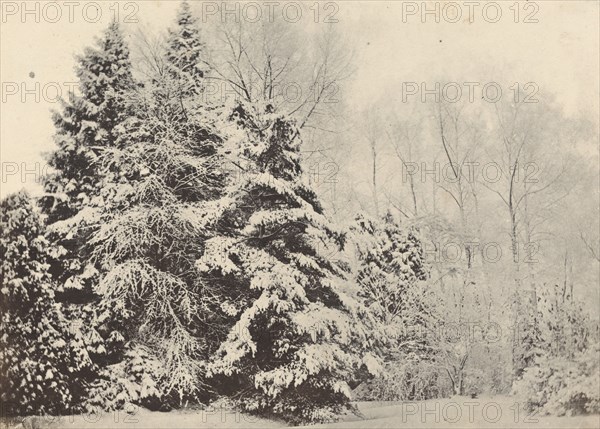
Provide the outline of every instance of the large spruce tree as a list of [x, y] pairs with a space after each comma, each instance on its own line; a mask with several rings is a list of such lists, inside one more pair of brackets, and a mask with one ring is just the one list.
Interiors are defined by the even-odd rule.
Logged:
[[63, 100], [63, 111], [54, 113], [54, 122], [56, 127], [55, 142], [59, 148], [50, 154], [48, 163], [56, 172], [45, 177], [45, 195], [41, 200], [44, 211], [48, 214], [50, 223], [73, 217], [97, 195], [101, 182], [99, 171], [98, 157], [103, 147], [114, 146], [117, 140], [120, 124], [132, 113], [127, 108], [126, 93], [132, 89], [134, 85], [128, 48], [118, 23], [113, 21], [97, 43], [96, 48], [87, 48], [82, 56], [78, 58], [77, 72], [79, 93], [69, 93], [68, 100]]
[[101, 298], [99, 305], [100, 320], [111, 337], [120, 340], [121, 359], [101, 373], [101, 379], [95, 385], [91, 403], [117, 409], [130, 402], [156, 407], [176, 406], [182, 399], [201, 399], [206, 390], [203, 366], [210, 340], [201, 328], [206, 312], [201, 297], [204, 284], [194, 264], [202, 253], [203, 239], [212, 212], [211, 201], [219, 195], [220, 187], [217, 157], [208, 155], [219, 142], [219, 117], [202, 111], [188, 111], [188, 120], [185, 124], [152, 115], [159, 106], [139, 110], [137, 119], [130, 124], [127, 143], [124, 147], [106, 150], [102, 158], [108, 174], [103, 192], [105, 203], [100, 212], [98, 226], [87, 245], [100, 272], [100, 280], [96, 291]]
[[232, 116], [238, 128], [228, 140], [225, 150], [235, 156], [233, 163], [249, 174], [231, 183], [220, 205], [215, 237], [207, 241], [205, 253], [198, 264], [210, 281], [208, 292], [219, 299], [213, 301], [211, 336], [222, 338], [222, 344], [212, 357], [208, 369], [216, 385], [221, 387], [221, 392], [239, 398], [245, 410], [276, 415], [293, 422], [310, 422], [331, 420], [349, 406], [350, 390], [348, 383], [365, 363], [374, 371], [378, 362], [364, 350], [376, 344], [375, 322], [356, 298], [357, 290], [349, 278], [348, 268], [329, 259], [331, 251], [344, 247], [346, 235], [328, 220], [314, 193], [301, 179], [299, 129], [288, 118], [274, 113], [271, 106], [239, 105]]
[[176, 30], [172, 30], [166, 48], [167, 70], [154, 66], [154, 75], [128, 95], [135, 113], [124, 125], [123, 140], [117, 145], [103, 150], [100, 160], [105, 177], [102, 193], [104, 204], [99, 213], [98, 224], [86, 246], [100, 272], [97, 293], [101, 298], [99, 308], [102, 327], [114, 341], [111, 351], [116, 358], [114, 364], [102, 371], [92, 391], [89, 403], [107, 408], [119, 408], [130, 402], [157, 408], [166, 408], [180, 404], [182, 400], [204, 400], [208, 392], [204, 363], [215, 340], [207, 335], [205, 327], [207, 315], [203, 281], [194, 263], [201, 255], [214, 198], [220, 197], [223, 178], [218, 152], [222, 139], [220, 132], [223, 120], [218, 110], [198, 99], [196, 92], [188, 89], [198, 86], [203, 75], [189, 72], [197, 57], [187, 54], [190, 49], [198, 55], [197, 35], [192, 29], [194, 21], [185, 2], [180, 12]]
[[91, 289], [96, 268], [87, 263], [88, 257], [80, 252], [90, 233], [89, 223], [93, 223], [94, 209], [104, 204], [99, 196], [104, 182], [99, 159], [103, 149], [117, 145], [126, 119], [131, 116], [130, 104], [125, 97], [134, 86], [128, 49], [118, 24], [112, 21], [102, 38], [97, 40], [97, 48], [88, 48], [78, 60], [77, 75], [79, 79], [79, 94], [70, 93], [68, 101], [64, 101], [63, 111], [53, 114], [56, 128], [55, 140], [58, 148], [49, 155], [49, 163], [54, 171], [45, 177], [44, 194], [40, 200], [43, 211], [47, 213], [51, 239], [64, 247], [65, 253], [61, 259], [62, 265], [54, 268], [63, 288], [64, 298], [68, 301], [79, 303], [89, 302], [93, 295]]
[[130, 91], [135, 88], [128, 48], [121, 30], [117, 22], [112, 22], [93, 48], [87, 48], [79, 58], [76, 72], [79, 79], [79, 90], [63, 101], [63, 110], [54, 114], [56, 150], [51, 153], [48, 161], [54, 172], [45, 177], [44, 194], [40, 200], [41, 207], [47, 216], [49, 225], [47, 236], [60, 250], [52, 262], [51, 273], [58, 282], [57, 299], [64, 304], [65, 314], [69, 318], [82, 353], [87, 353], [94, 364], [90, 372], [79, 380], [84, 391], [87, 384], [95, 378], [98, 365], [102, 367], [115, 358], [108, 355], [107, 333], [100, 332], [96, 319], [96, 304], [98, 296], [94, 289], [99, 277], [98, 268], [93, 262], [87, 244], [92, 233], [98, 226], [100, 208], [104, 206], [106, 194], [104, 190], [106, 173], [102, 168], [101, 157], [107, 148], [119, 147], [125, 130], [124, 126], [132, 114], [131, 103], [128, 99]]

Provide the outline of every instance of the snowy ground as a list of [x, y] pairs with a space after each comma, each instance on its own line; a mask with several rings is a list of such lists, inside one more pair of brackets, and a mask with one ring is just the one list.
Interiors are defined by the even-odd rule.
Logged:
[[[517, 400], [507, 397], [497, 397], [473, 399], [464, 397], [433, 401], [396, 403], [390, 402], [374, 402], [357, 404], [364, 417], [350, 416], [338, 423], [310, 427], [349, 428], [532, 428], [548, 429], [569, 428], [600, 428], [600, 415], [565, 417], [555, 417], [532, 415], [525, 413]], [[128, 429], [155, 428], [244, 428], [254, 429], [285, 427], [283, 423], [260, 419], [227, 410], [189, 410], [164, 413], [141, 410], [131, 414], [122, 412], [88, 416], [76, 415], [52, 419], [48, 418], [37, 418], [33, 421], [29, 418], [24, 427], [46, 429], [70, 428], [85, 429], [110, 427]], [[14, 425], [0, 421], [0, 428], [14, 428]]]
[[393, 403], [387, 402], [358, 404], [365, 418], [360, 420], [354, 417], [338, 423], [319, 426], [321, 427], [338, 428], [450, 428], [458, 429], [469, 428], [544, 428], [548, 429], [569, 428], [600, 428], [600, 415], [565, 417], [559, 417], [532, 415], [523, 410], [522, 404], [510, 397], [500, 396], [473, 399], [466, 397], [458, 397], [447, 399], [416, 402]]

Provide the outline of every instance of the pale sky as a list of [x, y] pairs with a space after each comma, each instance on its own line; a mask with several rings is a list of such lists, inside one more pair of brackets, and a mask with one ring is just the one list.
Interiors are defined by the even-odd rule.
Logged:
[[[499, 79], [522, 83], [535, 82], [541, 92], [553, 93], [569, 113], [584, 111], [598, 121], [600, 88], [599, 81], [599, 3], [595, 1], [536, 1], [534, 6], [519, 3], [519, 22], [515, 23], [514, 1], [497, 2], [502, 13], [497, 23], [488, 22], [496, 17], [496, 6], [487, 7], [485, 17], [482, 10], [486, 2], [479, 2], [469, 23], [469, 7], [463, 2], [438, 2], [440, 23], [435, 23], [435, 15], [421, 16], [422, 2], [340, 1], [333, 4], [320, 3], [318, 21], [323, 21], [329, 13], [335, 12], [336, 28], [354, 44], [356, 72], [352, 78], [348, 102], [353, 106], [363, 106], [380, 97], [401, 98], [402, 81], [432, 84], [442, 76], [459, 82], [478, 82], [482, 84]], [[74, 58], [101, 33], [118, 9], [121, 22], [129, 15], [140, 22], [125, 25], [131, 33], [141, 26], [162, 31], [173, 22], [178, 1], [103, 2], [98, 23], [87, 22], [96, 17], [93, 2], [82, 1], [71, 7], [59, 1], [61, 17], [56, 19], [56, 11], [39, 3], [39, 12], [35, 12], [36, 2], [27, 3], [32, 13], [22, 16], [22, 2], [2, 1], [2, 20], [0, 24], [0, 65], [2, 88], [0, 138], [0, 153], [2, 165], [1, 197], [24, 187], [37, 193], [36, 174], [45, 170], [43, 153], [53, 149], [50, 109], [60, 107], [52, 101], [58, 87], [65, 94], [71, 82], [75, 82]], [[215, 10], [222, 2], [193, 2], [197, 13]], [[314, 10], [304, 9], [304, 16], [295, 25], [308, 26], [314, 19]], [[281, 2], [271, 10], [276, 14], [282, 14], [284, 5], [292, 2]], [[269, 11], [266, 2], [258, 2], [265, 17]], [[456, 8], [462, 12], [461, 20], [453, 24]], [[522, 23], [529, 14], [537, 23]], [[434, 10], [436, 2], [429, 2], [429, 7]], [[88, 20], [82, 19], [85, 6]], [[34, 91], [24, 95], [23, 89]], [[295, 8], [285, 9], [291, 14]]]

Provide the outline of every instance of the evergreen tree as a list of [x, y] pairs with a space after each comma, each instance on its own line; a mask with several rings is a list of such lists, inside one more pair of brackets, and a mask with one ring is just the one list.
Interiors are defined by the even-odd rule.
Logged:
[[61, 249], [52, 262], [51, 272], [58, 282], [57, 299], [63, 303], [66, 317], [71, 320], [76, 341], [94, 364], [81, 380], [84, 388], [96, 375], [97, 365], [103, 366], [113, 358], [106, 355], [108, 345], [95, 322], [97, 295], [93, 289], [99, 278], [98, 267], [94, 265], [86, 246], [91, 234], [98, 225], [100, 208], [105, 204], [104, 196], [105, 176], [100, 159], [106, 148], [121, 147], [126, 123], [132, 115], [129, 93], [135, 86], [132, 74], [128, 48], [120, 28], [116, 22], [112, 22], [97, 43], [96, 48], [88, 48], [78, 59], [77, 75], [79, 79], [79, 94], [70, 93], [67, 101], [63, 102], [63, 110], [54, 114], [56, 130], [55, 139], [58, 148], [50, 154], [49, 163], [55, 171], [44, 179], [45, 194], [40, 201], [42, 209], [48, 216], [48, 238]]
[[207, 316], [201, 296], [204, 284], [195, 266], [197, 259], [201, 256], [203, 239], [213, 210], [211, 201], [220, 195], [220, 162], [215, 154], [220, 141], [220, 117], [217, 112], [204, 109], [190, 110], [185, 124], [163, 112], [168, 109], [152, 91], [139, 91], [133, 101], [140, 107], [126, 126], [127, 140], [122, 146], [106, 149], [101, 158], [105, 179], [101, 196], [104, 203], [99, 213], [97, 226], [86, 246], [100, 272], [100, 279], [95, 291], [101, 298], [98, 318], [103, 334], [112, 341], [109, 350], [114, 359], [111, 365], [103, 370], [93, 387], [89, 403], [107, 408], [120, 408], [129, 403], [166, 408], [180, 404], [183, 399], [202, 400], [206, 392], [204, 363], [211, 342], [202, 327]]
[[1, 278], [0, 301], [0, 396], [4, 412], [10, 415], [22, 415], [44, 413], [56, 413], [68, 409], [72, 404], [74, 392], [73, 382], [87, 364], [85, 351], [78, 350], [76, 342], [67, 329], [67, 322], [54, 298], [55, 285], [49, 273], [50, 247], [44, 236], [44, 225], [29, 196], [22, 192], [9, 196], [1, 202], [0, 244]]
[[203, 79], [208, 70], [205, 64], [205, 44], [201, 41], [200, 32], [198, 25], [198, 20], [193, 16], [188, 1], [182, 1], [177, 13], [177, 19], [175, 28], [169, 30], [167, 42], [167, 54], [166, 52], [167, 71], [177, 83], [176, 91], [180, 97], [201, 94]]
[[81, 95], [70, 93], [68, 102], [64, 102], [63, 111], [54, 113], [54, 120], [57, 131], [54, 138], [59, 148], [50, 154], [49, 161], [55, 172], [45, 177], [45, 195], [39, 200], [43, 210], [48, 217], [51, 239], [64, 246], [66, 253], [61, 259], [63, 265], [53, 268], [64, 288], [65, 299], [76, 302], [89, 301], [91, 297], [91, 286], [95, 271], [93, 267], [85, 265], [85, 255], [80, 254], [80, 250], [88, 238], [89, 230], [86, 225], [93, 216], [91, 208], [101, 206], [102, 202], [98, 197], [103, 184], [98, 158], [103, 149], [117, 145], [125, 121], [132, 113], [125, 95], [134, 87], [129, 52], [118, 24], [112, 21], [102, 38], [97, 41], [97, 48], [87, 48], [84, 55], [80, 57], [77, 72]]
[[373, 372], [378, 366], [378, 360], [364, 351], [376, 345], [375, 321], [356, 299], [356, 288], [349, 278], [348, 266], [330, 260], [330, 252], [343, 248], [346, 240], [345, 233], [330, 223], [314, 193], [301, 179], [299, 130], [291, 120], [275, 113], [270, 106], [239, 105], [232, 116], [238, 128], [226, 142], [225, 151], [237, 156], [233, 163], [252, 175], [231, 182], [221, 202], [215, 235], [205, 243], [205, 253], [198, 264], [210, 282], [206, 293], [218, 298], [212, 302], [210, 335], [223, 341], [211, 359], [207, 370], [219, 392], [240, 398], [242, 408], [254, 412], [274, 414], [293, 422], [311, 422], [331, 420], [349, 407], [350, 390], [348, 383], [365, 363]]
[[78, 58], [77, 76], [79, 80], [79, 94], [70, 93], [68, 101], [63, 101], [63, 111], [54, 113], [54, 121], [57, 131], [54, 138], [59, 148], [50, 154], [49, 165], [55, 169], [56, 173], [48, 175], [45, 181], [45, 195], [41, 200], [43, 209], [49, 216], [50, 223], [72, 217], [76, 214], [98, 194], [98, 189], [101, 183], [98, 171], [97, 158], [102, 147], [110, 147], [116, 143], [118, 127], [131, 113], [126, 107], [125, 93], [134, 86], [128, 49], [118, 24], [113, 21], [97, 44], [97, 48], [87, 48], [84, 54]]
[[[188, 2], [181, 3], [175, 28], [169, 30], [168, 38], [164, 47], [164, 58], [154, 58], [155, 63], [149, 72], [150, 78], [144, 84], [144, 89], [142, 93], [138, 93], [139, 104], [145, 111], [147, 116], [154, 115], [164, 123], [174, 124], [178, 122], [183, 126], [178, 127], [178, 132], [185, 134], [189, 139], [204, 140], [211, 137], [206, 132], [206, 127], [195, 127], [195, 121], [188, 119], [199, 111], [210, 111], [219, 107], [207, 101], [201, 96], [202, 84], [205, 73], [201, 59], [205, 54], [205, 45], [201, 42], [199, 30], [197, 26], [197, 19], [193, 17]], [[203, 145], [205, 156], [216, 156], [216, 151], [212, 150], [215, 146]]]

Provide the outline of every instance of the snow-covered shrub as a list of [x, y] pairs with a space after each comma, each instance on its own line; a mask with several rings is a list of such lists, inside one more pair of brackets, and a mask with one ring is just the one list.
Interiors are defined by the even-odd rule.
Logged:
[[453, 393], [444, 370], [435, 361], [417, 360], [395, 360], [386, 362], [380, 375], [364, 382], [354, 390], [354, 398], [358, 401], [394, 401], [401, 400], [405, 401], [422, 400], [449, 396]]
[[351, 226], [352, 239], [356, 254], [355, 280], [359, 287], [358, 295], [370, 311], [385, 329], [387, 342], [381, 352], [385, 360], [385, 367], [380, 376], [364, 380], [355, 393], [357, 400], [412, 400], [433, 398], [444, 394], [443, 378], [434, 361], [435, 351], [424, 334], [429, 322], [426, 306], [427, 287], [424, 282], [428, 275], [418, 230], [411, 227], [401, 227], [391, 214], [380, 220], [359, 214]]
[[83, 407], [90, 412], [97, 412], [103, 410], [116, 410], [125, 409], [129, 406], [138, 405], [155, 410], [166, 410], [171, 407], [179, 405], [178, 399], [175, 395], [169, 394], [167, 389], [162, 384], [166, 382], [168, 378], [163, 365], [153, 354], [148, 352], [144, 347], [140, 346], [127, 349], [121, 361], [103, 368], [98, 374], [98, 378], [91, 383], [88, 396]]
[[585, 413], [600, 413], [600, 347], [596, 345], [589, 349], [576, 354], [572, 360], [564, 357], [546, 357], [538, 358], [536, 365], [525, 370], [522, 379], [516, 382], [514, 386], [514, 393], [521, 397], [526, 398], [527, 406], [532, 410], [540, 410], [544, 413], [558, 416]]
[[543, 353], [535, 359], [534, 364], [525, 369], [520, 380], [516, 381], [513, 386], [514, 393], [525, 398], [530, 409], [540, 410], [544, 414], [558, 415], [600, 412], [600, 345], [597, 341], [597, 326], [590, 318], [582, 302], [573, 299], [567, 290], [567, 285], [563, 284], [543, 289], [540, 294], [538, 318], [543, 341], [542, 345]]
[[369, 308], [386, 326], [398, 328], [400, 332], [407, 332], [409, 328], [415, 328], [422, 319], [423, 301], [418, 299], [421, 291], [417, 282], [427, 279], [427, 268], [417, 229], [411, 228], [401, 228], [390, 213], [382, 220], [372, 219], [362, 214], [357, 216], [351, 230], [353, 234], [353, 244], [356, 248], [358, 263], [356, 280], [360, 288], [359, 294]]
[[1, 201], [0, 245], [1, 277], [0, 300], [0, 396], [4, 412], [8, 415], [15, 414], [59, 413], [72, 407], [73, 389], [77, 374], [85, 365], [87, 357], [85, 351], [80, 355], [61, 310], [55, 299], [55, 284], [49, 273], [50, 246], [44, 236], [44, 225], [29, 196], [24, 193], [16, 193]]
[[585, 303], [571, 297], [565, 284], [554, 284], [554, 286], [547, 287], [542, 289], [538, 300], [539, 316], [544, 349], [552, 356], [561, 356], [570, 359], [578, 352], [586, 350], [593, 342], [593, 324], [588, 313], [585, 309]]

